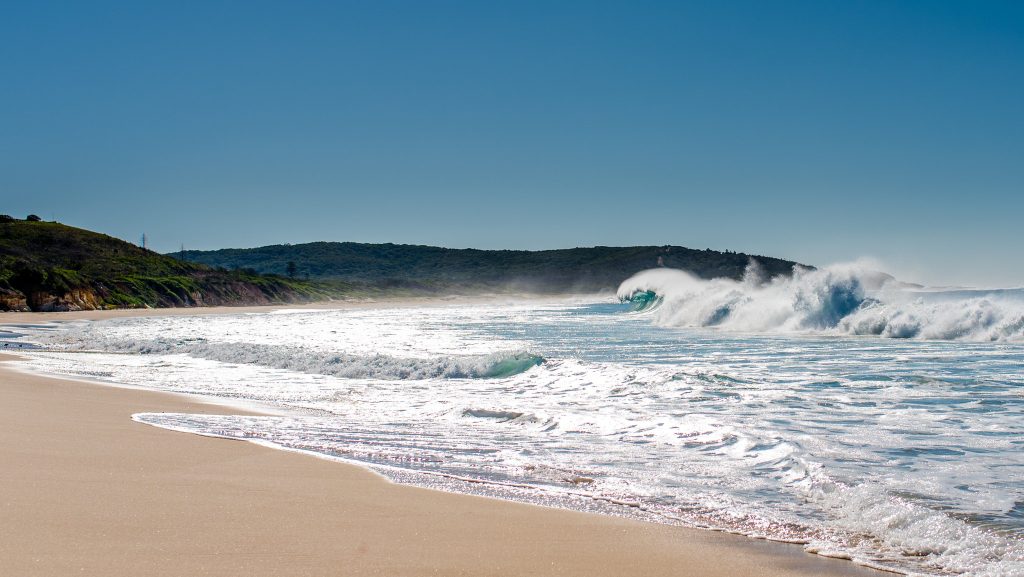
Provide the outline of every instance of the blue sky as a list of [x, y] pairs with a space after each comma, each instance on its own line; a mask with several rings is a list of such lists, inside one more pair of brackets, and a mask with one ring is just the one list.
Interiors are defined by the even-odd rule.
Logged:
[[213, 2], [6, 3], [0, 21], [0, 211], [19, 216], [30, 213], [133, 240], [145, 231], [156, 250], [202, 249], [327, 240], [414, 243], [458, 247], [538, 249], [596, 245], [677, 244], [775, 255], [817, 264], [874, 256], [903, 278], [935, 283], [1024, 286], [1024, 3], [974, 2]]

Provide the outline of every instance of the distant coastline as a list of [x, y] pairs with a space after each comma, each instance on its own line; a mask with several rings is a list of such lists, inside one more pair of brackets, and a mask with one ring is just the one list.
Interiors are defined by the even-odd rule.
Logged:
[[740, 278], [753, 260], [767, 276], [789, 276], [797, 262], [759, 255], [672, 246], [594, 247], [535, 251], [452, 249], [431, 246], [329, 242], [161, 254], [100, 233], [34, 218], [23, 220], [5, 217], [0, 218], [0, 311], [49, 311], [298, 304], [336, 300], [424, 297], [455, 295], [510, 294], [551, 295], [613, 293], [623, 280], [643, 270], [662, 267], [682, 269], [702, 278]]
[[700, 278], [742, 278], [752, 259], [767, 276], [789, 276], [797, 262], [773, 257], [707, 249], [701, 250], [672, 245], [615, 247], [603, 246], [531, 251], [511, 250], [456, 249], [422, 245], [378, 244], [347, 242], [315, 242], [295, 245], [276, 245], [244, 249], [224, 249], [209, 251], [180, 251], [169, 255], [189, 262], [232, 270], [244, 270], [253, 273], [297, 276], [319, 281], [348, 283], [352, 286], [370, 290], [390, 289], [416, 293], [516, 292], [550, 294], [614, 292], [622, 281], [640, 271], [662, 267], [686, 270]]

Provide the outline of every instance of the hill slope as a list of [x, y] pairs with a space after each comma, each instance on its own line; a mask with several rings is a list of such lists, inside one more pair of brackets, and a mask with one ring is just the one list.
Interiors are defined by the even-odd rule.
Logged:
[[413, 245], [318, 242], [298, 245], [278, 245], [249, 249], [226, 249], [211, 251], [187, 251], [171, 254], [187, 261], [228, 268], [248, 268], [262, 273], [285, 274], [291, 261], [299, 275], [315, 279], [330, 279], [370, 285], [417, 288], [432, 290], [448, 288], [458, 291], [510, 289], [546, 293], [613, 290], [624, 280], [636, 272], [660, 266], [684, 269], [704, 278], [725, 277], [740, 279], [751, 258], [755, 258], [770, 276], [789, 275], [795, 262], [774, 258], [708, 250], [696, 250], [678, 246], [600, 247], [536, 251], [454, 249]]
[[303, 282], [236, 271], [217, 270], [204, 265], [185, 262], [147, 250], [109, 236], [56, 223], [11, 220], [0, 223], [0, 310], [72, 310], [129, 307], [164, 307], [265, 304], [317, 300], [330, 296], [322, 287]]

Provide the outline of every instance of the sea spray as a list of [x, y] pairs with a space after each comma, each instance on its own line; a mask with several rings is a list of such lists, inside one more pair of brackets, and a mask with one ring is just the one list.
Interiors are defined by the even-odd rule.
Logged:
[[952, 291], [928, 290], [903, 284], [888, 275], [852, 263], [813, 270], [796, 268], [791, 276], [766, 280], [752, 267], [741, 281], [722, 279], [704, 280], [680, 270], [656, 269], [639, 273], [622, 283], [618, 291], [619, 298], [634, 303], [658, 302], [659, 306], [638, 306], [637, 310], [652, 311], [654, 321], [663, 326], [692, 327], [714, 327], [734, 331], [819, 333], [950, 340], [1011, 341], [1024, 339], [1024, 291]]

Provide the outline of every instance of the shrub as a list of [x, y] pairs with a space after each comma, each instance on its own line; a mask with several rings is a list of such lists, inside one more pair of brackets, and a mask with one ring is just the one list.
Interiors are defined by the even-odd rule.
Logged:
[[26, 220], [30, 222], [40, 222], [41, 220], [42, 219], [38, 216], [33, 214], [31, 214], [27, 216]]
[[4, 214], [0, 214], [0, 222], [11, 222], [15, 220], [12, 216]]

